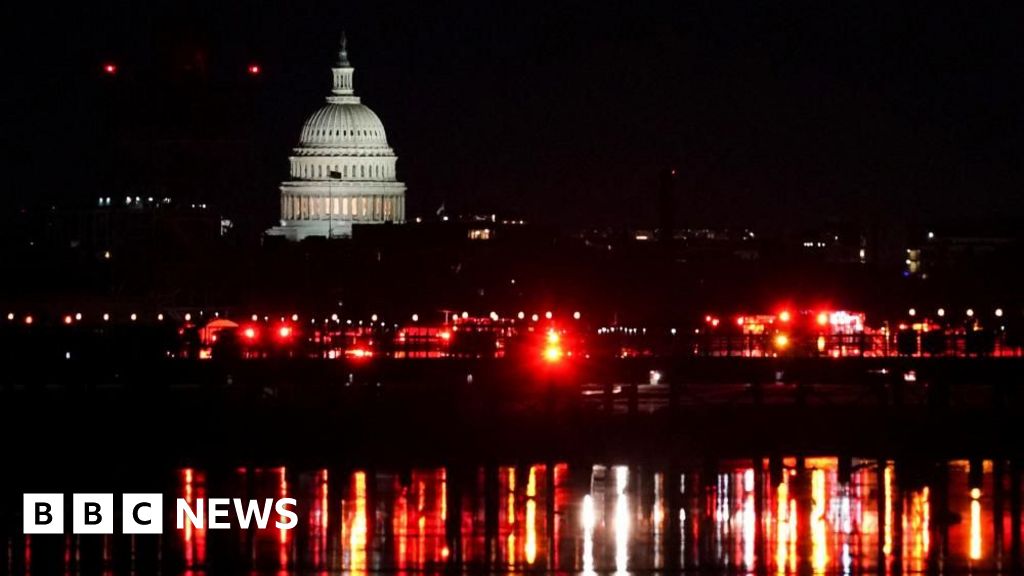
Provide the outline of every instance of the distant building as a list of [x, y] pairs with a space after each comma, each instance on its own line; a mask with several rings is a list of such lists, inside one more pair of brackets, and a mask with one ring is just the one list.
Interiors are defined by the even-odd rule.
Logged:
[[337, 60], [333, 69], [333, 86], [325, 105], [311, 115], [303, 126], [299, 143], [290, 158], [290, 180], [281, 183], [281, 223], [266, 233], [298, 241], [307, 237], [351, 237], [353, 224], [380, 224], [388, 222], [401, 223], [405, 218], [405, 185], [396, 179], [396, 156], [388, 144], [384, 128], [376, 114], [355, 96], [352, 79], [354, 70], [349, 62], [343, 34]]

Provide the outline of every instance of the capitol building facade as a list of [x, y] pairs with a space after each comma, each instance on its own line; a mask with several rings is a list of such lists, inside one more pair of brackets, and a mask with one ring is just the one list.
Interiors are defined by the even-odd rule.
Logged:
[[353, 89], [353, 69], [348, 59], [345, 39], [343, 35], [337, 60], [333, 68], [333, 86], [325, 104], [308, 118], [303, 126], [298, 144], [290, 157], [290, 179], [280, 185], [281, 224], [268, 230], [268, 234], [299, 240], [313, 236], [330, 238], [351, 236], [353, 224], [402, 223], [405, 218], [405, 185], [396, 178], [396, 156], [388, 144], [382, 123], [374, 112], [360, 102]]

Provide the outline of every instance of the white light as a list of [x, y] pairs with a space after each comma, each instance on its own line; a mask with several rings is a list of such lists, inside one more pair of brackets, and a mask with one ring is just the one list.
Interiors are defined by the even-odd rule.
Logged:
[[530, 317], [533, 322], [537, 322], [539, 319], [539, 318], [538, 314], [534, 314]]
[[371, 317], [371, 321], [373, 322], [377, 322], [378, 320], [378, 315], [376, 314], [372, 314]]
[[71, 354], [70, 352], [66, 352], [65, 355], [65, 359], [69, 359], [71, 358]]
[[8, 313], [7, 318], [10, 321], [14, 320], [15, 316], [15, 314], [13, 313]]
[[158, 321], [162, 321], [164, 320], [164, 316], [161, 312], [157, 317]]
[[251, 320], [255, 322], [258, 321], [258, 316], [257, 314], [253, 314], [251, 317]]
[[518, 311], [517, 317], [520, 321], [521, 320], [525, 319], [525, 313], [522, 311], [520, 311], [519, 313]]
[[466, 311], [463, 311], [461, 315], [462, 319], [468, 319], [469, 315], [470, 314]]
[[581, 507], [581, 522], [585, 530], [590, 531], [594, 529], [596, 522], [595, 506], [591, 495], [588, 494], [584, 496], [583, 503]]
[[581, 317], [581, 313], [579, 311], [575, 311], [573, 314], [573, 318], [578, 321]]
[[550, 320], [552, 317], [553, 316], [551, 311], [547, 311], [545, 314], [545, 318]]
[[339, 318], [338, 314], [332, 314], [331, 316], [331, 320], [335, 322], [339, 322]]
[[76, 313], [75, 316], [75, 320], [77, 321], [81, 321], [83, 316], [82, 315], [81, 313]]
[[1004, 316], [1003, 315], [1003, 311], [1001, 308], [997, 308], [995, 311], [995, 316], [1000, 317]]
[[496, 321], [499, 319], [499, 315], [496, 312], [492, 311], [489, 316], [492, 321]]
[[910, 308], [908, 311], [908, 315], [912, 317], [916, 315], [916, 309], [914, 308]]
[[104, 321], [109, 321], [110, 316], [109, 315], [108, 313], [104, 313], [102, 317]]
[[937, 315], [940, 317], [944, 317], [945, 316], [945, 312], [944, 308], [939, 308], [937, 311]]
[[929, 240], [930, 239], [934, 239], [935, 235], [934, 232], [928, 232], [927, 236]]
[[414, 314], [416, 313], [412, 314], [411, 318], [413, 322], [417, 322], [419, 321], [419, 317], [418, 314]]
[[132, 321], [136, 321], [137, 319], [137, 315], [136, 313], [132, 313], [130, 317], [131, 322]]
[[291, 317], [291, 318], [293, 322], [297, 322], [299, 317], [298, 318], [298, 314], [293, 314]]
[[677, 330], [676, 328], [672, 328], [670, 331], [670, 332], [672, 335], [676, 335], [677, 334]]
[[184, 320], [187, 322], [191, 321], [191, 319], [192, 317], [190, 313], [186, 313], [184, 316]]
[[969, 317], [973, 317], [974, 315], [974, 311], [972, 308], [968, 308], [966, 311], [966, 315]]

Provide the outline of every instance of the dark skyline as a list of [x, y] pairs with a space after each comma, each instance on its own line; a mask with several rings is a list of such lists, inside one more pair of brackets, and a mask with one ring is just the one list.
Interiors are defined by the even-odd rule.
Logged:
[[[92, 200], [96, 195], [161, 194], [200, 199], [223, 206], [230, 216], [273, 217], [287, 156], [305, 117], [323, 101], [339, 31], [348, 31], [357, 93], [380, 116], [399, 158], [399, 177], [407, 183], [409, 215], [430, 214], [443, 203], [454, 211], [494, 211], [556, 224], [655, 224], [657, 170], [674, 164], [682, 173], [678, 224], [801, 227], [831, 220], [883, 225], [1010, 219], [1022, 210], [1022, 55], [1019, 18], [1007, 5], [907, 8], [885, 4], [756, 6], [743, 3], [660, 5], [557, 3], [355, 4], [262, 2], [101, 3], [58, 8], [41, 4], [5, 6], [8, 65], [3, 147], [10, 183], [4, 207]], [[104, 62], [117, 63], [117, 76], [103, 76]], [[245, 73], [250, 62], [262, 66], [257, 78]]]

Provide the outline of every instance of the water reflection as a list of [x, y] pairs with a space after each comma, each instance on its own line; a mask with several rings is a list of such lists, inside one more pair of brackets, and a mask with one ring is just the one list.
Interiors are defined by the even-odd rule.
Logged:
[[216, 530], [194, 529], [188, 522], [154, 547], [135, 537], [125, 546], [118, 537], [68, 537], [61, 540], [8, 536], [7, 572], [24, 573], [57, 559], [62, 572], [73, 574], [110, 570], [148, 555], [168, 573], [235, 572], [237, 568], [287, 574], [306, 572], [360, 574], [399, 571], [439, 572], [453, 566], [497, 572], [529, 570], [620, 574], [658, 570], [696, 570], [791, 573], [909, 572], [1007, 569], [1016, 559], [1020, 513], [1019, 475], [1010, 475], [1003, 464], [989, 461], [928, 463], [788, 457], [670, 469], [619, 465], [570, 466], [562, 462], [515, 466], [439, 468], [398, 471], [325, 469], [241, 468], [227, 471], [187, 468], [175, 472], [172, 491], [191, 505], [212, 495], [247, 498], [297, 498], [300, 523], [295, 531], [277, 528]]

